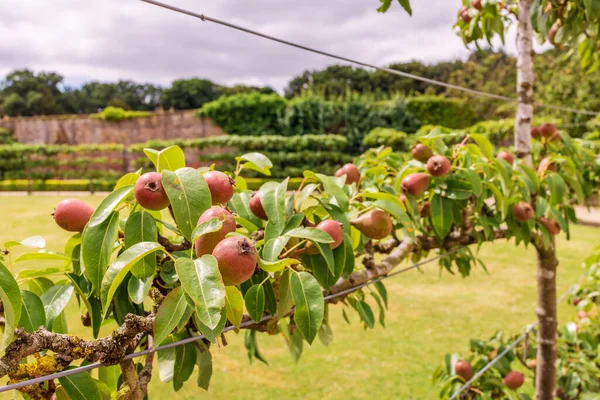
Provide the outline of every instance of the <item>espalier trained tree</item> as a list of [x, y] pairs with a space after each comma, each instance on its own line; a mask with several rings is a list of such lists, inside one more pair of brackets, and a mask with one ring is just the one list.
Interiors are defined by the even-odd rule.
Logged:
[[[305, 170], [303, 185], [296, 191], [287, 191], [287, 181], [265, 183], [256, 194], [247, 190], [242, 173], [249, 168], [270, 175], [271, 163], [263, 154], [251, 153], [239, 157], [235, 172], [220, 172], [186, 167], [182, 149], [145, 150], [157, 171], [126, 174], [94, 211], [75, 199], [58, 203], [54, 216], [58, 225], [74, 233], [61, 252], [47, 250], [41, 237], [7, 243], [0, 269], [0, 289], [5, 327], [0, 368], [0, 376], [8, 375], [12, 383], [57, 372], [81, 363], [102, 362], [98, 381], [87, 372], [19, 389], [33, 399], [49, 398], [54, 392], [71, 398], [100, 399], [107, 393], [122, 399], [144, 399], [153, 373], [153, 354], [134, 360], [123, 358], [135, 351], [202, 335], [197, 341], [158, 352], [159, 379], [181, 389], [198, 365], [198, 385], [207, 389], [212, 369], [211, 343], [226, 342], [222, 331], [245, 328], [245, 343], [250, 358], [262, 359], [257, 346], [257, 333], [283, 334], [296, 360], [300, 356], [303, 340], [310, 344], [318, 337], [327, 344], [331, 339], [327, 304], [343, 301], [346, 310], [355, 310], [366, 328], [375, 326], [375, 315], [368, 298], [379, 308], [379, 319], [382, 324], [388, 296], [382, 282], [376, 282], [369, 298], [360, 285], [387, 274], [409, 256], [416, 262], [432, 251], [440, 251], [442, 268], [466, 276], [479, 261], [470, 245], [507, 237], [542, 249], [552, 244], [553, 233], [544, 220], [568, 234], [570, 221], [574, 221], [573, 201], [582, 201], [595, 187], [594, 153], [564, 134], [559, 140], [538, 142], [534, 147], [534, 160], [547, 157], [556, 168], [537, 171], [520, 160], [512, 164], [494, 156], [492, 144], [482, 135], [439, 134], [434, 131], [422, 140], [417, 152], [420, 161], [383, 147], [363, 154], [354, 165], [346, 165], [336, 178]], [[67, 335], [64, 310], [72, 296], [78, 300], [84, 327], [89, 325], [94, 341]], [[52, 260], [61, 267], [20, 271], [15, 278], [11, 272], [13, 265], [28, 260]], [[40, 249], [12, 259], [11, 252], [18, 245]], [[115, 327], [112, 335], [98, 338], [103, 323]]]

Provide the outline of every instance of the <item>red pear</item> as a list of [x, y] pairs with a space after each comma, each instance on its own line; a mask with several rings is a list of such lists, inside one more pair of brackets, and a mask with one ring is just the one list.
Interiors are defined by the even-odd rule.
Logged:
[[250, 278], [256, 269], [257, 259], [256, 251], [254, 245], [244, 237], [238, 236], [231, 236], [219, 242], [211, 254], [216, 258], [223, 281], [226, 286], [233, 286], [241, 284]]
[[204, 179], [208, 185], [211, 195], [212, 200], [212, 204], [224, 204], [228, 202], [232, 197], [234, 192], [233, 185], [234, 181], [229, 177], [225, 174], [219, 171], [209, 171], [203, 175]]
[[66, 199], [59, 202], [56, 207], [53, 214], [54, 219], [58, 226], [67, 231], [74, 232], [82, 232], [94, 212], [93, 208], [82, 201], [77, 199]]
[[433, 152], [432, 149], [427, 146], [420, 143], [419, 143], [414, 146], [413, 147], [411, 153], [414, 159], [415, 159], [423, 163], [425, 163], [433, 156]]
[[541, 217], [539, 219], [539, 223], [545, 227], [548, 232], [549, 236], [554, 236], [560, 233], [560, 227], [557, 221], [551, 218]]
[[265, 220], [269, 219], [268, 218], [265, 211], [263, 206], [258, 192], [254, 193], [249, 202], [250, 211], [256, 216], [261, 219]]
[[138, 202], [143, 208], [156, 211], [161, 210], [169, 206], [170, 202], [162, 184], [162, 178], [160, 174], [156, 172], [150, 172], [142, 175], [138, 178], [135, 184], [134, 191], [135, 197]]
[[515, 390], [521, 387], [524, 383], [524, 376], [522, 373], [515, 371], [510, 371], [505, 377], [502, 382], [510, 389]]
[[444, 156], [437, 155], [430, 158], [427, 162], [427, 169], [430, 175], [437, 177], [441, 177], [446, 175], [450, 172], [451, 164], [449, 160]]
[[546, 171], [550, 171], [555, 172], [557, 171], [557, 166], [550, 158], [546, 157], [541, 160], [539, 165], [538, 168], [538, 174], [540, 175], [544, 175]]
[[506, 151], [499, 153], [497, 156], [498, 159], [501, 159], [512, 165], [514, 161], [514, 159], [513, 155], [509, 152], [507, 151]]
[[404, 192], [412, 195], [417, 196], [423, 194], [427, 190], [429, 186], [431, 181], [431, 177], [427, 174], [423, 173], [413, 173], [403, 178], [402, 183], [402, 188]]
[[455, 367], [455, 373], [461, 377], [466, 381], [467, 381], [472, 378], [473, 374], [471, 363], [468, 361], [462, 360], [460, 360], [456, 362]]
[[206, 234], [197, 239], [195, 243], [195, 252], [198, 257], [207, 254], [211, 254], [218, 243], [224, 239], [228, 233], [235, 232], [236, 228], [236, 223], [234, 218], [228, 210], [218, 206], [213, 206], [204, 212], [200, 217], [198, 221], [198, 224], [205, 222], [212, 218], [217, 218], [223, 222], [222, 227], [217, 231]]
[[547, 139], [549, 139], [554, 135], [556, 131], [556, 127], [554, 124], [550, 123], [543, 123], [539, 128], [541, 137], [543, 137]]
[[378, 209], [375, 209], [362, 215], [349, 223], [356, 228], [367, 237], [378, 240], [386, 237], [391, 234], [393, 227], [393, 222], [389, 215], [383, 211]]
[[360, 173], [358, 168], [355, 164], [347, 163], [342, 167], [335, 172], [335, 177], [339, 177], [346, 174], [346, 179], [345, 183], [349, 185], [353, 183], [358, 183], [360, 179]]
[[[343, 241], [343, 231], [341, 223], [333, 220], [324, 220], [317, 225], [316, 229], [322, 230], [330, 235], [335, 242], [329, 243], [332, 250], [338, 247]], [[314, 243], [309, 241], [306, 245], [305, 248], [307, 254], [319, 254], [319, 249]]]
[[518, 202], [513, 206], [512, 210], [512, 214], [515, 219], [521, 222], [525, 222], [531, 219], [534, 215], [534, 211], [532, 207], [529, 203], [523, 202]]

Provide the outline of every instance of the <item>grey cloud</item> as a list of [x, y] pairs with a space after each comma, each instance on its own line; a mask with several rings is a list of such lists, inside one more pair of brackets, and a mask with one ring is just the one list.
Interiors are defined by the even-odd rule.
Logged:
[[[167, 84], [174, 79], [185, 77], [202, 77], [225, 83], [269, 84], [281, 90], [290, 78], [308, 69], [322, 68], [336, 61], [252, 36], [133, 0], [107, 0], [100, 2], [82, 2], [78, 0], [3, 0], [0, 11], [0, 74], [19, 67], [54, 70], [66, 76], [104, 80], [129, 79]], [[378, 65], [415, 59], [428, 62], [464, 57], [468, 52], [451, 29], [461, 0], [413, 0], [413, 18], [409, 17], [396, 3], [385, 15], [377, 13], [378, 0], [354, 0], [327, 2], [319, 0], [259, 1], [237, 0], [202, 2], [195, 0], [164, 0], [173, 5], [239, 24], [296, 42]]]

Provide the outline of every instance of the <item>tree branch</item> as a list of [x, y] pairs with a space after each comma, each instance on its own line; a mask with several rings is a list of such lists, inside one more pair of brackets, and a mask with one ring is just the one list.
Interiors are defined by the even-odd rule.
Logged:
[[113, 334], [103, 338], [91, 341], [86, 341], [70, 335], [53, 333], [41, 328], [31, 334], [20, 328], [15, 330], [16, 339], [7, 349], [6, 353], [0, 360], [0, 377], [5, 376], [13, 371], [22, 369], [27, 364], [18, 364], [22, 359], [28, 356], [36, 354], [45, 350], [49, 350], [55, 353], [54, 358], [55, 364], [52, 372], [57, 372], [63, 369], [72, 361], [76, 359], [84, 359], [89, 362], [101, 362], [106, 365], [114, 365], [119, 364], [131, 346], [136, 347], [141, 339], [148, 333], [152, 332], [154, 320], [154, 316], [144, 317], [128, 313], [122, 326], [117, 329]]

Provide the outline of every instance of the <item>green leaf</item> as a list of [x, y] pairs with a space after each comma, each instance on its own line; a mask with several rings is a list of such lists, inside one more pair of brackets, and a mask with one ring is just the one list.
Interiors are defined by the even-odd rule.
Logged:
[[181, 283], [185, 291], [195, 303], [199, 320], [209, 328], [214, 329], [219, 322], [221, 315], [221, 311], [225, 305], [225, 300], [226, 292], [219, 271], [216, 259], [210, 255], [206, 255], [195, 260], [184, 258], [177, 259], [175, 267]]
[[452, 201], [435, 193], [431, 200], [431, 219], [434, 230], [439, 239], [444, 239], [451, 229], [453, 220]]
[[375, 325], [375, 317], [371, 307], [370, 308], [369, 304], [361, 300], [358, 300], [355, 305], [358, 312], [362, 321], [365, 323], [366, 327], [373, 329]]
[[21, 290], [22, 306], [22, 311], [19, 326], [24, 328], [28, 332], [32, 333], [40, 327], [46, 324], [46, 319], [44, 306], [39, 296], [32, 292], [25, 290]]
[[254, 152], [252, 153], [248, 153], [238, 157], [235, 159], [240, 162], [245, 161], [242, 165], [244, 169], [245, 168], [254, 170], [259, 172], [265, 175], [270, 176], [271, 174], [270, 170], [273, 166], [273, 165], [269, 158], [260, 153]]
[[530, 191], [533, 193], [537, 193], [539, 190], [539, 179], [535, 170], [523, 162], [518, 164], [518, 169], [519, 169], [529, 178], [532, 183], [534, 187], [532, 188], [535, 189]]
[[[142, 210], [130, 215], [126, 223], [124, 231], [124, 240], [125, 248], [127, 249], [140, 242], [156, 242], [158, 233], [156, 223], [152, 215], [146, 211]], [[132, 274], [137, 278], [144, 279], [152, 276], [156, 268], [156, 258], [154, 254], [150, 254], [134, 265], [131, 270]]]
[[291, 291], [291, 282], [290, 278], [291, 270], [287, 268], [282, 274], [279, 281], [279, 295], [277, 307], [277, 317], [282, 318], [292, 309], [294, 302]]
[[[230, 207], [238, 216], [251, 223], [255, 227], [247, 227], [248, 230], [252, 232], [257, 229], [258, 226], [262, 226], [261, 220], [253, 214], [250, 210], [249, 205], [249, 201], [251, 196], [251, 192], [246, 191], [241, 193], [235, 193], [229, 203], [228, 203]], [[246, 225], [239, 223], [236, 217], [236, 222], [237, 222], [246, 227], [247, 223]]]
[[[196, 314], [193, 315], [195, 325], [200, 333], [208, 340], [212, 343], [217, 343], [217, 339], [222, 333], [224, 328], [227, 321], [226, 312], [225, 308], [222, 309], [220, 315], [219, 320], [216, 327], [212, 329], [207, 326], [199, 320], [198, 315], [197, 306], [196, 309]], [[187, 302], [191, 301], [189, 298]]]
[[88, 297], [82, 288], [82, 285], [86, 283], [85, 277], [72, 274], [67, 274], [74, 287], [75, 292], [79, 295], [80, 298], [84, 303], [87, 309], [91, 319], [91, 323], [93, 331], [94, 338], [98, 337], [99, 332], [102, 321], [101, 309], [100, 303], [96, 297], [92, 296]]
[[15, 263], [24, 261], [37, 260], [49, 260], [72, 261], [71, 257], [64, 255], [64, 254], [48, 250], [41, 250], [34, 253], [26, 253], [21, 255], [15, 259]]
[[40, 236], [32, 236], [27, 238], [20, 241], [15, 241], [11, 240], [4, 243], [4, 247], [8, 249], [15, 246], [20, 245], [31, 248], [43, 249], [46, 245], [45, 239]]
[[292, 237], [304, 239], [308, 239], [316, 243], [331, 243], [334, 241], [330, 235], [322, 230], [310, 227], [301, 227], [290, 230], [283, 235], [287, 237]]
[[99, 380], [105, 383], [109, 390], [112, 397], [113, 395], [115, 399], [118, 388], [119, 378], [121, 374], [120, 365], [113, 365], [111, 366], [102, 366], [98, 368], [98, 372]]
[[[102, 394], [91, 375], [86, 372], [76, 374], [63, 377], [57, 379], [66, 392], [71, 400], [103, 400]], [[68, 367], [66, 370], [72, 369], [74, 367]]]
[[92, 228], [100, 225], [108, 219], [119, 205], [133, 192], [134, 185], [126, 185], [112, 192], [103, 199], [91, 217], [87, 225], [88, 228]]
[[242, 295], [238, 288], [234, 286], [225, 286], [226, 293], [226, 297], [225, 301], [226, 313], [227, 318], [231, 323], [235, 327], [239, 329], [242, 320], [243, 314], [243, 310], [244, 300]]
[[482, 184], [481, 179], [478, 174], [474, 170], [470, 169], [465, 170], [470, 180], [471, 186], [473, 193], [476, 197], [480, 197], [481, 196], [483, 192], [483, 188]]
[[195, 366], [197, 357], [196, 353], [196, 349], [193, 343], [188, 343], [184, 345], [176, 347], [175, 358], [175, 366], [173, 378], [173, 386], [175, 391], [180, 390], [185, 382], [191, 377]]
[[53, 286], [54, 286], [54, 284], [50, 279], [43, 277], [38, 277], [31, 279], [29, 282], [29, 290], [39, 296], [40, 296], [48, 289]]
[[342, 211], [347, 212], [349, 205], [349, 199], [347, 195], [340, 186], [338, 186], [332, 178], [322, 174], [316, 174], [310, 171], [304, 171], [304, 176], [307, 178], [311, 178], [317, 180], [323, 184], [324, 192], [331, 196], [335, 198], [337, 204]]
[[412, 11], [409, 0], [398, 0], [399, 2], [399, 3], [410, 16], [412, 16]]
[[52, 330], [53, 321], [59, 316], [66, 306], [71, 298], [74, 290], [74, 286], [70, 284], [68, 285], [55, 285], [42, 294], [41, 299], [44, 306], [47, 330], [53, 331]]
[[284, 181], [278, 184], [274, 182], [268, 182], [262, 186], [259, 192], [260, 199], [266, 214], [269, 220], [274, 226], [278, 234], [281, 233], [285, 229], [287, 215], [286, 210], [285, 196], [287, 189], [288, 179], [285, 179]]
[[[136, 278], [134, 275], [129, 280], [127, 287], [129, 298], [133, 303], [138, 304], [142, 304], [144, 300], [149, 292], [153, 282], [153, 276], [143, 279]], [[133, 266], [132, 269], [133, 272]]]
[[550, 197], [549, 201], [551, 205], [562, 204], [566, 190], [566, 184], [562, 177], [559, 174], [551, 172], [552, 173], [548, 173], [544, 179], [544, 182], [547, 183], [550, 193]]
[[263, 260], [265, 262], [276, 262], [279, 256], [289, 241], [290, 237], [281, 236], [267, 241], [262, 250]]
[[211, 207], [211, 195], [207, 183], [199, 172], [192, 168], [183, 168], [175, 171], [165, 170], [162, 172], [163, 186], [171, 203], [177, 224], [181, 232], [185, 238], [191, 241], [193, 232], [196, 227], [199, 218], [202, 213]]
[[156, 166], [158, 161], [158, 157], [159, 151], [154, 149], [148, 148], [144, 148], [143, 151], [144, 153], [152, 163]]
[[318, 184], [311, 183], [306, 185], [305, 185], [303, 189], [301, 191], [297, 196], [296, 200], [296, 204], [299, 211], [302, 207], [302, 206], [309, 197], [316, 189], [318, 186]]
[[351, 237], [346, 232], [344, 235], [344, 240], [343, 245], [345, 249], [345, 264], [344, 269], [342, 272], [342, 276], [347, 276], [351, 274], [354, 270], [355, 264], [355, 256]]
[[386, 211], [391, 214], [394, 218], [402, 223], [404, 230], [408, 236], [414, 238], [416, 229], [414, 223], [406, 212], [403, 205], [399, 205], [398, 203], [401, 203], [398, 198], [398, 202], [394, 201], [386, 200], [378, 200], [374, 202], [374, 206]]
[[318, 332], [324, 316], [324, 300], [321, 288], [315, 278], [310, 274], [306, 272], [293, 272], [291, 276], [291, 290], [293, 299], [296, 307], [294, 319], [300, 331], [309, 344], [312, 344]]
[[288, 320], [284, 319], [280, 321], [280, 328], [283, 335], [285, 339], [293, 359], [297, 364], [299, 360], [302, 353], [303, 347], [303, 339], [302, 334], [299, 330], [295, 329], [292, 334], [289, 329], [289, 325]]
[[264, 312], [265, 304], [265, 293], [262, 284], [256, 284], [251, 287], [245, 294], [245, 303], [248, 314], [255, 322], [259, 322], [262, 318]]
[[210, 381], [212, 374], [212, 357], [210, 352], [207, 346], [203, 343], [199, 341], [200, 348], [197, 352], [197, 358], [198, 372], [197, 385], [203, 389], [208, 390]]
[[493, 150], [493, 146], [489, 140], [488, 138], [481, 134], [476, 134], [474, 133], [469, 136], [477, 143], [485, 157], [489, 160], [493, 160], [494, 159]]
[[154, 163], [157, 169], [157, 172], [161, 173], [164, 170], [175, 171], [178, 169], [185, 167], [185, 155], [183, 151], [180, 147], [176, 146], [170, 146], [158, 152], [156, 160]]
[[141, 175], [137, 172], [131, 172], [133, 173], [128, 173], [121, 177], [117, 182], [113, 190], [116, 190], [129, 185], [135, 185], [135, 184], [140, 176]]
[[[168, 349], [162, 350], [157, 352], [158, 358], [158, 366], [159, 378], [162, 382], [166, 383], [172, 381], [173, 379], [175, 363], [175, 349], [173, 347]], [[160, 342], [156, 341], [160, 346], [176, 342], [180, 338], [172, 335], [167, 337], [164, 341]]]
[[222, 226], [224, 221], [216, 217], [213, 217], [206, 221], [199, 224], [194, 230], [192, 234], [192, 243], [195, 243], [196, 240], [202, 236], [220, 230]]
[[157, 312], [154, 324], [154, 329], [155, 343], [160, 344], [168, 337], [175, 328], [186, 312], [187, 304], [184, 291], [179, 287], [171, 291], [165, 298], [161, 304]]
[[109, 218], [99, 225], [92, 227], [88, 225], [84, 231], [82, 239], [81, 256], [82, 261], [85, 268], [85, 273], [91, 283], [95, 293], [99, 293], [102, 279], [108, 267], [112, 253], [114, 249], [119, 227], [119, 216], [118, 212], [114, 212]]
[[134, 245], [125, 251], [111, 264], [102, 280], [101, 289], [101, 300], [105, 319], [109, 310], [109, 306], [117, 290], [133, 266], [144, 257], [156, 251], [165, 249], [161, 245], [155, 242], [142, 242]]
[[23, 279], [28, 279], [33, 278], [44, 277], [56, 274], [60, 274], [64, 273], [67, 269], [60, 267], [51, 267], [47, 268], [34, 270], [24, 270], [18, 273], [18, 278]]
[[259, 256], [258, 261], [259, 267], [263, 270], [267, 272], [277, 272], [288, 266], [292, 265], [299, 264], [299, 260], [292, 258], [288, 258], [282, 259], [275, 261], [268, 261], [262, 260]]

